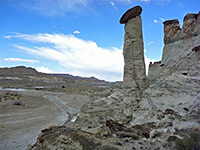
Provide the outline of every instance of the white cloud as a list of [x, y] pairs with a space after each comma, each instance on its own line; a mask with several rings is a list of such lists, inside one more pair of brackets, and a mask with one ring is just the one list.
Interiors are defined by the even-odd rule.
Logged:
[[150, 2], [152, 0], [140, 0], [146, 2]]
[[35, 67], [35, 68], [38, 72], [47, 73], [53, 73], [53, 71], [48, 68], [43, 66], [38, 66], [40, 67]]
[[154, 23], [158, 23], [158, 20], [154, 19]]
[[111, 5], [116, 9], [118, 8], [116, 7], [114, 2], [110, 2]]
[[80, 34], [80, 31], [77, 30], [72, 33], [74, 34]]
[[144, 54], [146, 51], [146, 49], [144, 49]]
[[15, 58], [6, 58], [3, 60], [10, 62], [24, 62], [35, 63], [40, 61], [37, 60], [27, 59]]
[[154, 42], [155, 41], [150, 41], [146, 44], [149, 46], [153, 44]]
[[9, 36], [2, 36], [7, 39], [11, 38], [11, 36], [7, 35]]
[[[159, 23], [161, 20], [161, 22], [165, 22], [163, 21], [166, 20], [160, 17], [159, 19], [154, 19], [154, 23]], [[160, 20], [160, 21], [159, 21], [159, 20]]]
[[158, 18], [163, 22], [164, 22], [164, 19], [162, 18]]
[[[73, 35], [55, 34], [36, 34], [32, 35], [24, 34], [17, 33], [17, 34], [8, 36], [10, 38], [14, 37], [29, 41], [34, 42], [35, 46], [30, 46], [14, 45], [15, 47], [24, 51], [32, 55], [40, 56], [40, 57], [55, 61], [66, 68], [67, 72], [71, 74], [76, 73], [77, 75], [88, 76], [94, 75], [102, 79], [111, 81], [116, 80], [122, 80], [123, 65], [123, 59], [122, 50], [114, 47], [108, 48], [104, 48], [100, 47], [94, 42], [81, 39], [78, 38]], [[44, 43], [45, 46], [41, 46], [41, 43]]]

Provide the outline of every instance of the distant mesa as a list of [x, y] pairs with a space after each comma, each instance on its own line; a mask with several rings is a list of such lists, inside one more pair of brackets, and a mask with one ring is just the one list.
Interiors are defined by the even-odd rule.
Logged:
[[30, 67], [20, 66], [15, 66], [17, 67], [13, 67], [7, 68], [9, 67], [1, 68], [0, 69], [0, 77], [28, 77], [33, 76], [35, 80], [36, 78], [41, 79], [43, 78], [48, 79], [55, 80], [55, 79], [60, 81], [75, 82], [93, 82], [97, 83], [103, 82], [101, 83], [106, 83], [106, 81], [97, 79], [98, 78], [92, 77], [84, 77], [74, 76], [69, 74], [65, 74], [51, 73], [51, 74], [39, 72], [35, 69]]
[[140, 15], [142, 12], [142, 8], [140, 6], [136, 6], [126, 11], [121, 18], [120, 21], [121, 24], [127, 23], [129, 19], [133, 18]]
[[4, 68], [0, 68], [0, 76], [16, 76], [31, 75], [38, 75], [41, 73], [37, 72], [37, 71], [36, 69], [29, 67], [21, 66], [18, 66], [9, 68], [8, 67]]

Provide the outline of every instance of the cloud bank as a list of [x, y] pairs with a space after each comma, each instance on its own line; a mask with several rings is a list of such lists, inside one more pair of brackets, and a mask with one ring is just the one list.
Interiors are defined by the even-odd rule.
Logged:
[[[124, 62], [122, 52], [122, 50], [115, 47], [105, 48], [98, 46], [97, 43], [89, 40], [85, 40], [78, 38], [71, 34], [67, 35], [61, 34], [46, 34], [48, 33], [32, 34], [33, 35], [25, 34], [17, 33], [17, 34], [5, 36], [5, 38], [18, 38], [22, 40], [31, 42], [34, 46], [27, 46], [16, 44], [13, 46], [31, 55], [38, 56], [44, 59], [44, 58], [50, 60], [54, 61], [66, 69], [66, 73], [69, 73], [75, 75], [87, 77], [94, 76], [98, 78], [110, 81], [122, 80], [123, 74], [123, 70]], [[41, 67], [42, 68], [37, 68], [37, 70], [48, 73], [53, 71], [47, 68]], [[148, 66], [150, 61], [156, 61], [148, 59], [145, 55], [146, 68], [148, 72]]]
[[35, 63], [40, 61], [37, 60], [27, 59], [15, 58], [5, 58], [4, 61], [11, 62], [22, 62]]
[[[122, 50], [114, 47], [106, 48], [99, 47], [95, 42], [86, 40], [80, 39], [71, 34], [67, 35], [61, 34], [37, 34], [31, 35], [18, 33], [14, 35], [5, 36], [5, 38], [17, 38], [34, 43], [34, 46], [27, 46], [16, 44], [13, 46], [31, 55], [39, 56], [43, 58], [58, 62], [62, 66], [66, 68], [66, 72], [74, 75], [85, 76], [95, 76], [101, 79], [110, 80], [108, 81], [120, 80], [122, 79], [123, 59]], [[40, 46], [43, 44], [45, 46]]]

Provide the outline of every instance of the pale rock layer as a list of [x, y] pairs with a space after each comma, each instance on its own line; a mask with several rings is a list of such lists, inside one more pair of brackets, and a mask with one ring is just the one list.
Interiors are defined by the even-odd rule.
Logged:
[[124, 69], [123, 89], [124, 99], [123, 99], [125, 106], [124, 112], [127, 116], [131, 115], [138, 103], [141, 99], [141, 90], [145, 88], [147, 85], [146, 74], [145, 72], [144, 55], [143, 37], [142, 32], [142, 25], [141, 16], [136, 16], [136, 17], [129, 19], [125, 26], [124, 46], [123, 50], [124, 60], [125, 64]]
[[199, 64], [200, 54], [199, 56], [199, 51], [193, 51], [192, 49], [200, 45], [200, 13], [198, 14], [187, 14], [184, 18], [182, 29], [180, 27], [178, 20], [173, 20], [165, 21], [164, 24], [164, 43], [165, 43], [162, 56], [162, 60], [159, 62], [152, 64], [150, 64], [149, 68], [148, 79], [152, 82], [154, 82], [165, 78], [175, 72], [186, 75], [200, 77]]
[[[151, 122], [155, 122], [160, 125], [161, 128], [166, 128], [172, 132], [176, 129], [196, 128], [200, 128], [200, 60], [200, 23], [199, 19], [200, 17], [200, 13], [196, 14], [188, 14], [184, 17], [183, 26], [181, 30], [178, 20], [171, 20], [164, 22], [164, 43], [165, 43], [162, 56], [162, 60], [153, 64], [150, 63], [148, 78], [150, 82], [150, 86], [142, 92], [142, 99], [139, 104], [140, 108], [137, 109], [133, 114], [131, 124], [139, 124]], [[171, 122], [171, 127], [166, 125]]]

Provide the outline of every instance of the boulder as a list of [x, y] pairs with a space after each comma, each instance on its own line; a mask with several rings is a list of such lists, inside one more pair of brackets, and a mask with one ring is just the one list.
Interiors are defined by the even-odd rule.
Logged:
[[142, 8], [140, 6], [136, 6], [126, 11], [122, 17], [121, 16], [120, 23], [122, 24], [127, 23], [129, 19], [133, 18], [140, 15], [142, 11]]

